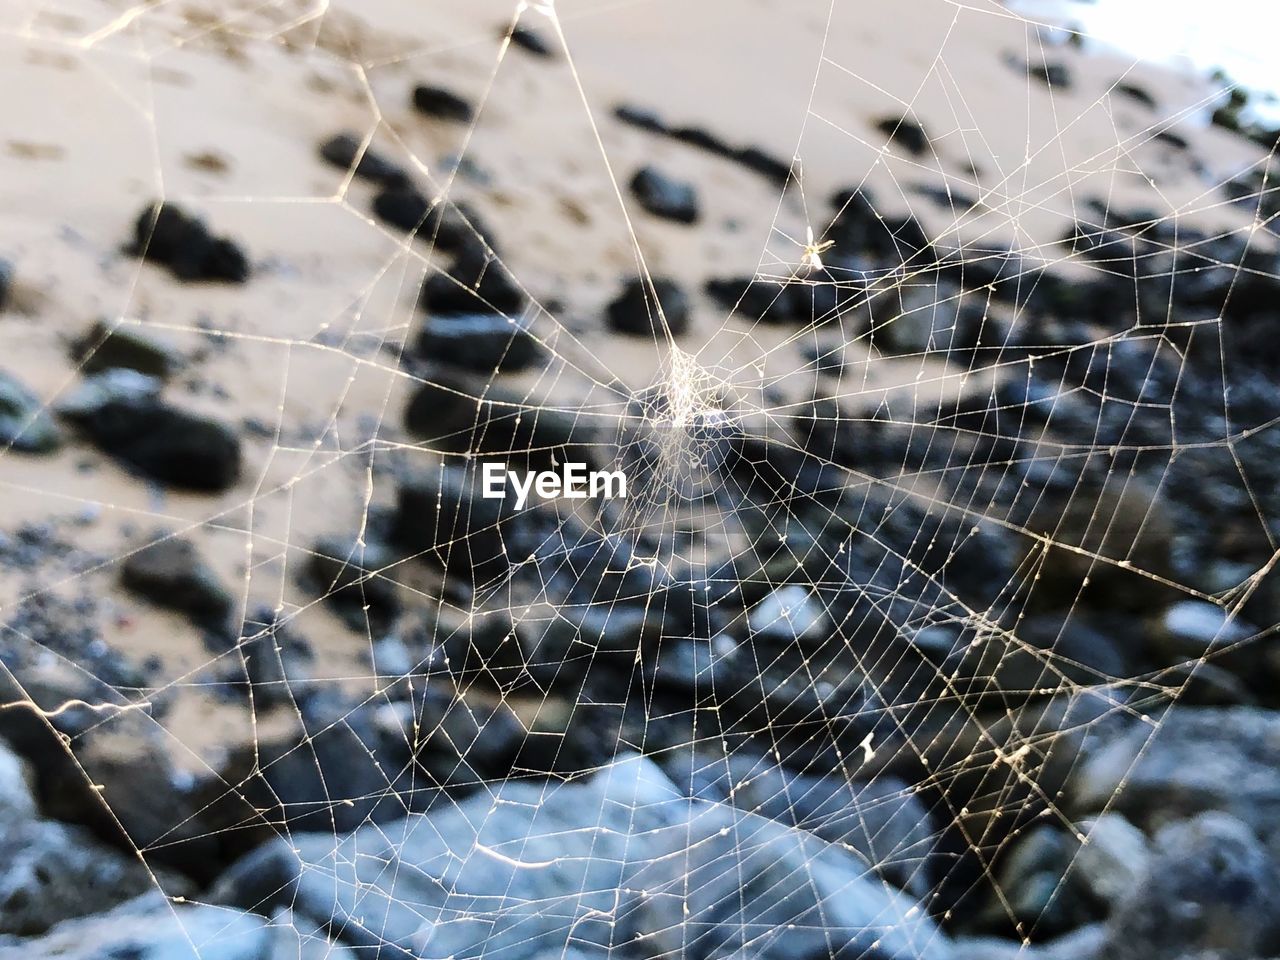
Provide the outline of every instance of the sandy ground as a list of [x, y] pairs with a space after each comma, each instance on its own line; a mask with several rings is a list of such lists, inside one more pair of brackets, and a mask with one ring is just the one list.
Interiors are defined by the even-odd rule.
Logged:
[[[1093, 198], [1181, 217], [1211, 229], [1236, 229], [1245, 222], [1216, 186], [1260, 158], [1256, 149], [1203, 123], [1204, 86], [1127, 60], [1041, 47], [1035, 27], [991, 2], [803, 0], [564, 0], [523, 10], [520, 21], [564, 50], [545, 60], [500, 41], [517, 10], [497, 0], [415, 5], [392, 0], [335, 0], [331, 3], [9, 0], [0, 9], [0, 251], [15, 263], [18, 288], [0, 323], [0, 362], [52, 404], [79, 380], [67, 346], [98, 317], [145, 327], [189, 356], [169, 395], [231, 421], [258, 420], [271, 435], [246, 437], [247, 466], [241, 484], [218, 497], [156, 492], [79, 443], [50, 458], [0, 453], [0, 528], [91, 508], [96, 519], [77, 536], [105, 562], [88, 573], [40, 572], [39, 590], [86, 585], [111, 603], [101, 626], [109, 643], [136, 656], [159, 655], [179, 697], [164, 727], [197, 766], [250, 723], [243, 709], [213, 702], [199, 687], [208, 656], [183, 622], [117, 590], [115, 563], [159, 528], [190, 534], [249, 609], [264, 603], [288, 611], [319, 652], [315, 672], [336, 678], [367, 675], [369, 639], [351, 633], [295, 584], [294, 573], [319, 534], [354, 531], [388, 489], [373, 480], [364, 454], [372, 437], [402, 444], [401, 411], [415, 381], [398, 366], [394, 349], [416, 329], [415, 293], [430, 257], [370, 218], [371, 188], [320, 162], [316, 144], [343, 129], [370, 135], [376, 149], [413, 168], [421, 183], [472, 204], [495, 229], [505, 264], [548, 314], [538, 322], [557, 360], [514, 380], [533, 397], [575, 404], [605, 402], [608, 382], [644, 387], [670, 365], [667, 345], [608, 334], [601, 313], [623, 277], [644, 268], [699, 289], [710, 276], [787, 275], [801, 259], [807, 230], [822, 238], [835, 189], [867, 184], [890, 214], [911, 209], [941, 243], [981, 241], [1057, 261], [1065, 255], [1054, 245]], [[679, 345], [707, 372], [766, 404], [803, 395], [796, 330], [754, 327], [697, 294], [694, 329]], [[247, 246], [256, 271], [246, 287], [182, 283], [121, 253], [140, 208], [161, 195], [199, 213]], [[630, 103], [796, 161], [797, 181], [784, 193], [747, 169], [618, 123], [611, 108]], [[916, 393], [964, 388], [964, 373], [917, 360], [876, 359], [853, 343], [847, 401], [874, 406], [887, 388]], [[693, 229], [647, 216], [625, 190], [633, 171], [647, 162], [697, 183], [704, 219]], [[410, 89], [423, 81], [443, 85], [482, 106], [472, 128], [425, 119], [410, 109]], [[933, 137], [933, 153], [912, 158], [874, 129], [878, 119], [910, 111]], [[1073, 88], [1052, 91], [1019, 70], [1048, 56], [1072, 69]], [[972, 211], [945, 208], [912, 190], [941, 184], [980, 201]], [[1108, 92], [1121, 76], [1158, 94], [1156, 112]], [[0, 583], [0, 603], [10, 606], [34, 581], [10, 571]], [[1192, 143], [1187, 154], [1151, 139], [1165, 122]]]

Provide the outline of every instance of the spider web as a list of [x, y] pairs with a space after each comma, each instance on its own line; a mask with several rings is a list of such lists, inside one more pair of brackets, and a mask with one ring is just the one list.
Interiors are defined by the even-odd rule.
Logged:
[[[975, 934], [1033, 945], [1108, 917], [1096, 901], [1062, 920], [1080, 891], [1071, 874], [1101, 817], [1120, 811], [1150, 834], [1168, 817], [1125, 798], [1153, 735], [1181, 711], [1266, 700], [1270, 675], [1248, 666], [1274, 635], [1274, 357], [1261, 324], [1277, 280], [1269, 149], [1202, 121], [1222, 99], [1200, 81], [1068, 43], [1061, 28], [996, 4], [924, 0], [890, 10], [841, 0], [797, 3], [473, 3], [415, 10], [394, 4], [115, 2], [13, 3], [0, 16], [11, 88], [4, 240], [14, 265], [0, 364], [35, 394], [28, 430], [94, 381], [115, 333], [138, 334], [169, 345], [168, 401], [235, 426], [243, 461], [235, 483], [202, 493], [140, 479], [69, 427], [57, 453], [2, 452], [4, 735], [33, 764], [43, 806], [135, 856], [176, 918], [204, 904], [226, 919], [207, 939], [181, 928], [197, 956], [227, 945], [238, 921], [260, 915], [304, 949], [424, 956], [938, 956]], [[157, 200], [197, 215], [249, 251], [247, 284], [186, 281], [122, 249], [141, 210], [140, 249], [158, 242]], [[496, 502], [479, 495], [483, 462], [540, 470], [578, 459], [628, 476], [625, 500]], [[201, 590], [225, 590], [232, 636], [128, 578], [154, 547], [187, 542], [199, 559]], [[631, 177], [647, 166], [697, 187], [696, 225], [656, 217], [637, 201]], [[1067, 849], [1040, 902], [1028, 897], [1016, 854], [1046, 829]], [[1137, 732], [1141, 743], [1097, 796], [1092, 756]], [[413, 110], [418, 84], [456, 93], [464, 115]], [[465, 321], [491, 324], [484, 350], [450, 339]], [[634, 282], [628, 332], [608, 319], [626, 281]], [[388, 217], [385, 194], [424, 197], [420, 212]], [[316, 152], [345, 133], [344, 162]]]

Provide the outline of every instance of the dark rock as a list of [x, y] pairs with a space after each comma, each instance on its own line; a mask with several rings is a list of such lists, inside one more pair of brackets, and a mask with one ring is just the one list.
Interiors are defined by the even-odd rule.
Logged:
[[554, 463], [577, 462], [594, 463], [598, 457], [592, 420], [580, 412], [534, 402], [529, 396], [492, 383], [482, 386], [473, 379], [445, 371], [432, 371], [411, 397], [405, 412], [405, 429], [434, 449], [455, 453], [469, 453], [503, 457], [515, 468], [526, 463], [529, 469], [547, 469]]
[[669, 582], [656, 565], [639, 562], [635, 545], [623, 536], [605, 534], [569, 523], [561, 523], [555, 533], [540, 540], [534, 555], [537, 585], [540, 591], [558, 604], [591, 605], [609, 608], [616, 604], [642, 604], [653, 601], [654, 592]]
[[184, 614], [201, 627], [217, 631], [225, 628], [233, 606], [232, 597], [201, 558], [190, 541], [166, 534], [159, 534], [157, 539], [126, 557], [121, 569], [121, 582], [125, 587], [156, 605]]
[[183, 358], [170, 346], [131, 326], [115, 325], [104, 319], [97, 321], [87, 333], [74, 343], [71, 357], [79, 362], [81, 370], [88, 375], [110, 369], [123, 368], [134, 370], [144, 375], [166, 380], [182, 366]]
[[698, 220], [699, 214], [697, 196], [692, 184], [670, 178], [653, 167], [645, 167], [636, 172], [629, 186], [643, 208], [655, 216], [690, 225]]
[[1022, 834], [1003, 855], [996, 870], [995, 887], [1001, 895], [989, 901], [984, 916], [976, 918], [977, 925], [1001, 929], [1013, 926], [1009, 933], [1031, 930], [1044, 937], [1053, 937], [1098, 917], [1089, 914], [1063, 879], [1071, 867], [1073, 854], [1078, 847], [1075, 839], [1055, 825], [1044, 823], [1033, 826]]
[[1122, 95], [1150, 109], [1155, 109], [1157, 105], [1156, 99], [1144, 88], [1136, 84], [1128, 82], [1117, 82], [1112, 86], [1112, 91]]
[[614, 108], [614, 116], [623, 123], [652, 133], [663, 134], [667, 133], [667, 127], [658, 114], [647, 109], [630, 105], [620, 105]]
[[[63, 920], [107, 910], [123, 901], [152, 889], [152, 880], [141, 860], [129, 858], [99, 843], [85, 828], [39, 819], [0, 820], [0, 856], [4, 857], [5, 870], [0, 879], [0, 932], [31, 938]], [[6, 951], [0, 945], [0, 957]]]
[[1190, 144], [1188, 140], [1183, 136], [1166, 129], [1157, 131], [1152, 136], [1155, 141], [1162, 143], [1179, 150], [1185, 150], [1189, 148]]
[[[750, 943], [751, 956], [766, 960], [822, 955], [936, 959], [947, 956], [946, 940], [911, 900], [868, 878], [856, 857], [803, 833], [727, 807], [684, 798], [650, 761], [628, 755], [581, 784], [536, 784], [511, 781], [430, 813], [336, 837], [332, 831], [291, 836], [257, 850], [226, 875], [212, 895], [215, 901], [260, 911], [280, 902], [355, 946], [469, 960], [492, 954], [513, 960], [562, 955], [568, 946], [595, 951], [643, 939], [651, 952], [706, 957], [733, 955]], [[341, 864], [338, 875], [315, 868], [321, 863]], [[556, 869], [527, 869], [533, 863], [556, 864]]]
[[1152, 841], [1155, 853], [1143, 878], [1131, 887], [1109, 922], [1107, 943], [1101, 954], [1104, 960], [1157, 960], [1185, 956], [1250, 957], [1270, 955], [1280, 938], [1280, 896], [1277, 892], [1280, 877], [1264, 846], [1243, 821], [1222, 812], [1209, 812], [1163, 828]]
[[267, 710], [277, 706], [298, 704], [309, 692], [309, 681], [304, 663], [313, 657], [309, 643], [272, 609], [264, 607], [253, 612], [243, 625], [235, 651], [242, 660], [243, 686], [255, 709]]
[[1052, 88], [1068, 90], [1071, 86], [1071, 73], [1064, 63], [1044, 63], [1042, 64], [1028, 65], [1027, 72], [1029, 76], [1042, 82]]
[[718, 136], [701, 127], [693, 126], [672, 127], [667, 131], [667, 135], [674, 140], [721, 157], [731, 157], [734, 149]]
[[[690, 304], [686, 293], [674, 280], [660, 277], [651, 278], [652, 286], [642, 278], [634, 278], [626, 282], [622, 294], [609, 304], [607, 313], [610, 327], [618, 332], [661, 339], [668, 333], [672, 336], [680, 336], [688, 331], [690, 319]], [[656, 305], [650, 297], [656, 293]]]
[[929, 237], [914, 217], [895, 218], [882, 216], [877, 210], [874, 200], [867, 191], [861, 189], [852, 191], [840, 191], [832, 198], [837, 214], [828, 231], [828, 237], [835, 242], [835, 249], [843, 256], [864, 258], [874, 264], [898, 269], [906, 261], [916, 263], [926, 255], [930, 247]]
[[344, 170], [352, 170], [355, 176], [370, 182], [387, 186], [408, 186], [408, 176], [404, 169], [364, 145], [364, 140], [351, 133], [343, 133], [334, 136], [320, 145], [319, 152], [322, 159], [334, 166]]
[[918, 156], [924, 154], [929, 148], [930, 141], [922, 126], [916, 122], [904, 117], [889, 117], [876, 122], [876, 130], [888, 136], [890, 140], [900, 145], [913, 155]]
[[464, 770], [472, 785], [508, 777], [512, 771], [512, 763], [527, 735], [525, 726], [506, 704], [474, 704], [459, 696], [429, 685], [416, 704], [408, 703], [411, 722], [404, 730], [418, 741], [417, 759], [439, 783], [458, 784]]
[[420, 296], [420, 304], [423, 310], [433, 316], [468, 315], [491, 313], [514, 315], [522, 310], [525, 299], [524, 292], [498, 259], [486, 252], [468, 251], [460, 255], [448, 273], [436, 272], [424, 282]]
[[7, 449], [25, 453], [46, 453], [57, 449], [63, 441], [60, 432], [38, 397], [29, 391], [24, 385], [7, 373], [0, 371], [0, 451]]
[[65, 921], [37, 940], [19, 941], [12, 938], [0, 938], [0, 960], [54, 956], [72, 960], [272, 960], [272, 931], [265, 920], [251, 913], [205, 905], [175, 904], [154, 889], [103, 914]]
[[412, 761], [412, 749], [398, 730], [389, 730], [378, 721], [377, 706], [345, 700], [335, 689], [306, 698], [299, 706], [302, 730], [244, 748], [220, 774], [223, 782], [239, 784], [245, 800], [259, 813], [258, 819], [278, 829], [324, 831], [330, 835], [355, 829], [366, 823], [383, 823], [405, 815], [414, 801], [415, 790], [431, 786], [415, 781], [420, 775]]
[[497, 247], [490, 230], [468, 205], [443, 200], [431, 201], [407, 183], [392, 184], [374, 198], [373, 209], [376, 216], [390, 226], [408, 232], [430, 243], [439, 251], [464, 255], [469, 263], [482, 262]]
[[202, 801], [196, 794], [190, 773], [177, 769], [170, 754], [171, 745], [152, 708], [152, 718], [135, 711], [109, 715], [95, 712], [95, 723], [72, 742], [72, 757], [63, 752], [56, 763], [45, 760], [40, 775], [40, 787], [48, 815], [87, 826], [95, 835], [130, 857], [143, 850], [148, 863], [174, 869], [201, 884], [210, 882], [225, 866], [218, 837], [209, 831]]
[[350, 627], [362, 635], [376, 636], [386, 632], [396, 620], [401, 608], [398, 583], [394, 578], [394, 568], [399, 558], [383, 545], [375, 541], [360, 542], [336, 537], [325, 537], [315, 544], [307, 561], [305, 575], [308, 583], [343, 620]]
[[414, 187], [406, 183], [395, 182], [374, 197], [372, 209], [378, 219], [390, 226], [403, 231], [417, 233], [421, 231], [431, 207], [430, 201]]
[[445, 466], [408, 475], [400, 480], [394, 526], [396, 543], [451, 573], [480, 586], [505, 579], [510, 563], [506, 538], [516, 532], [509, 524], [515, 516], [514, 500], [485, 498], [481, 494], [479, 469], [474, 464], [466, 467]]
[[1141, 628], [1140, 621], [1118, 620], [1118, 624], [1092, 622], [1085, 616], [1040, 615], [1026, 617], [1010, 635], [992, 630], [979, 637], [971, 632], [961, 634], [947, 663], [958, 694], [968, 698], [988, 698], [1005, 703], [1037, 696], [1046, 696], [1074, 685], [1098, 686], [1132, 674], [1133, 664], [1124, 652], [1133, 645], [1110, 635], [1110, 629], [1136, 634]]
[[766, 323], [808, 322], [808, 317], [802, 318], [798, 311], [799, 304], [793, 286], [775, 281], [760, 280], [750, 277], [730, 279], [711, 279], [706, 282], [704, 290], [718, 305], [747, 317]]
[[551, 58], [554, 54], [554, 50], [540, 34], [525, 26], [519, 25], [510, 32], [510, 39], [513, 45], [517, 46], [534, 55], [545, 58]]
[[733, 151], [732, 158], [748, 169], [760, 174], [780, 186], [785, 186], [789, 180], [791, 172], [791, 164], [775, 157], [767, 153], [759, 147], [751, 146]]
[[220, 422], [171, 406], [159, 399], [160, 382], [125, 369], [116, 369], [89, 378], [57, 411], [106, 453], [154, 481], [179, 488], [212, 492], [227, 489], [239, 479], [241, 460], [240, 440], [230, 426]]
[[517, 372], [535, 365], [543, 355], [542, 349], [530, 330], [529, 321], [523, 317], [510, 317], [495, 313], [475, 313], [467, 315], [454, 314], [431, 317], [424, 321], [417, 340], [417, 352], [424, 358], [477, 373]]
[[84, 828], [40, 819], [28, 783], [28, 774], [24, 764], [0, 740], [0, 854], [6, 867], [0, 877], [0, 955], [4, 955], [4, 935], [34, 936], [65, 919], [102, 911], [151, 888], [153, 882], [144, 864], [101, 845]]
[[150, 205], [141, 212], [136, 221], [133, 244], [127, 249], [128, 253], [167, 266], [176, 277], [183, 280], [202, 280], [244, 283], [250, 276], [250, 267], [244, 251], [230, 238], [214, 236], [201, 220], [188, 214], [168, 202]]
[[13, 280], [13, 267], [10, 261], [0, 257], [0, 311], [5, 310], [8, 305], [9, 296], [11, 291]]
[[470, 104], [459, 96], [441, 87], [426, 85], [420, 85], [414, 88], [412, 100], [415, 108], [421, 114], [443, 120], [469, 124], [474, 120], [474, 113]]

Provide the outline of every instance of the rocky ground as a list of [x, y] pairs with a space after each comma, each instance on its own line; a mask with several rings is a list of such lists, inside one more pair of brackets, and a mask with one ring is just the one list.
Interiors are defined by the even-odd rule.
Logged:
[[[74, 1], [0, 13], [0, 69], [9, 81], [0, 212], [0, 869], [0, 958], [573, 957], [1261, 960], [1280, 956], [1280, 624], [1277, 353], [1270, 330], [1280, 289], [1267, 132], [1203, 84], [1082, 46], [991, 5], [726, 2], [511, 7], [494, 1], [419, 12], [388, 3], [174, 5]], [[480, 496], [481, 462], [535, 470], [573, 459], [629, 475], [627, 500], [514, 503]]]

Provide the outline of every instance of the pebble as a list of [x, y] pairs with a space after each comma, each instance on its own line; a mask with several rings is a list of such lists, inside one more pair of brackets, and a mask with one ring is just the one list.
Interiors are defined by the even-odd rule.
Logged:
[[447, 121], [468, 124], [474, 120], [474, 109], [466, 100], [444, 88], [430, 85], [418, 85], [413, 92], [412, 100], [414, 108], [423, 115]]
[[250, 274], [249, 261], [242, 247], [231, 238], [213, 235], [199, 218], [189, 215], [172, 203], [149, 204], [139, 215], [135, 224], [133, 244], [126, 251], [131, 254], [167, 266], [176, 278], [186, 281], [220, 281], [239, 284], [248, 281]]
[[[619, 333], [663, 339], [668, 332], [673, 336], [681, 336], [689, 330], [690, 306], [687, 294], [674, 280], [662, 277], [652, 277], [652, 288], [643, 278], [632, 278], [625, 283], [622, 293], [608, 305], [607, 314], [610, 327]], [[656, 292], [658, 309], [650, 297]]]
[[630, 183], [631, 190], [644, 209], [655, 216], [684, 224], [694, 224], [699, 218], [699, 209], [696, 191], [691, 183], [670, 178], [653, 167], [644, 167], [635, 174]]

